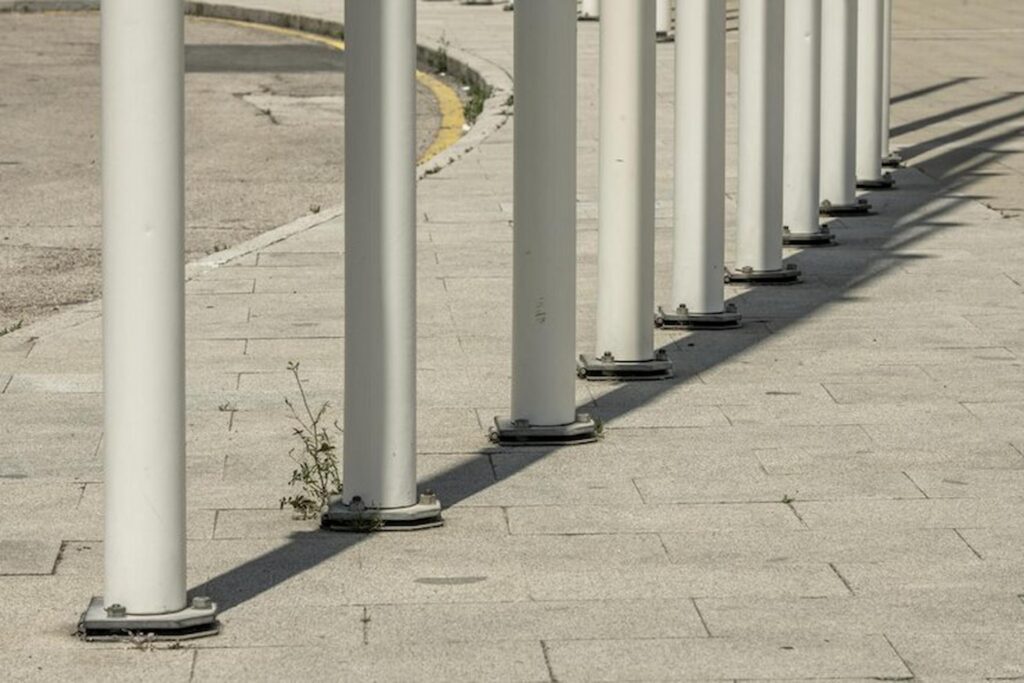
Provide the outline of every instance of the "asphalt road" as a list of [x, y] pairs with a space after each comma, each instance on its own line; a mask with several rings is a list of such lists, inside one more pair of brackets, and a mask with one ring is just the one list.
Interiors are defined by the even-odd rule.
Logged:
[[[323, 45], [265, 30], [190, 17], [186, 25], [186, 145], [187, 258], [192, 259], [227, 247], [310, 212], [313, 207], [340, 204], [343, 191], [343, 53]], [[99, 136], [99, 16], [95, 13], [64, 14], [0, 14], [0, 237], [0, 333], [9, 326], [40, 319], [64, 306], [95, 299], [100, 295], [101, 226]], [[436, 100], [421, 85], [418, 99], [420, 152], [429, 147], [441, 120]]]

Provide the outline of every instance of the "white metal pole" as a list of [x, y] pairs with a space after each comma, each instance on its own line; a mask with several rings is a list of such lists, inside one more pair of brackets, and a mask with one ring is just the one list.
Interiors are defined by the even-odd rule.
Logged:
[[579, 19], [584, 20], [596, 20], [600, 18], [601, 0], [582, 0], [580, 7]]
[[86, 635], [121, 634], [141, 628], [163, 635], [182, 630], [188, 618], [215, 631], [215, 607], [207, 601], [192, 609], [186, 599], [184, 216], [184, 70], [183, 4], [179, 2], [141, 3], [131, 0], [104, 0], [101, 17], [103, 237], [104, 471], [105, 475], [104, 597], [94, 598], [82, 620]]
[[740, 0], [739, 92], [739, 151], [736, 262], [737, 270], [729, 273], [730, 281], [756, 284], [795, 282], [799, 277], [799, 270], [783, 265], [782, 194], [784, 111], [784, 64], [785, 6], [783, 0]]
[[822, 4], [821, 156], [821, 212], [827, 215], [841, 215], [870, 212], [870, 204], [856, 196], [856, 107], [857, 77], [857, 0], [824, 0]]
[[859, 187], [873, 189], [893, 187], [893, 177], [882, 170], [880, 150], [882, 145], [883, 68], [884, 0], [859, 0], [858, 10], [857, 87], [857, 140], [856, 167], [857, 183]]
[[660, 311], [655, 323], [665, 327], [708, 328], [735, 327], [741, 321], [733, 305], [724, 303], [724, 249], [726, 73], [725, 4], [719, 0], [682, 0], [676, 5], [675, 90], [675, 155], [672, 306], [670, 311]]
[[514, 73], [521, 75], [515, 85], [514, 190], [512, 418], [498, 418], [490, 436], [496, 441], [509, 444], [591, 442], [596, 436], [596, 425], [588, 416], [576, 414], [574, 353], [576, 337], [576, 0], [518, 0], [514, 21]]
[[416, 497], [416, 148], [415, 129], [416, 14], [414, 0], [348, 0], [346, 9], [345, 148], [345, 382], [343, 494], [324, 515], [324, 523], [341, 528], [365, 525], [367, 517], [384, 526], [429, 526], [439, 522], [440, 506], [432, 495]]
[[821, 0], [787, 0], [786, 12], [785, 69], [784, 195], [783, 206], [784, 244], [807, 246], [827, 245], [834, 242], [828, 228], [819, 225], [820, 163], [820, 114]]
[[656, 357], [653, 344], [654, 278], [655, 134], [655, 0], [603, 0], [600, 48], [599, 233], [598, 262], [597, 357], [583, 356], [580, 375], [592, 378], [661, 378], [672, 370], [666, 357]]
[[892, 0], [884, 0], [883, 70], [882, 118], [881, 141], [881, 148], [882, 166], [887, 167], [899, 167], [903, 158], [891, 149], [890, 133], [891, 121], [891, 103], [892, 89], [891, 85], [892, 69], [892, 13], [893, 9]]
[[656, 34], [658, 41], [665, 42], [672, 40], [672, 0], [657, 0], [656, 9]]

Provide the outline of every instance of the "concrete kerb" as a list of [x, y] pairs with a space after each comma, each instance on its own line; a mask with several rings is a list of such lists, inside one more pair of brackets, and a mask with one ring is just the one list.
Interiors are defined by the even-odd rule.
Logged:
[[[446, 167], [456, 162], [505, 125], [511, 113], [512, 76], [502, 68], [471, 53], [435, 42], [418, 46], [418, 59], [422, 65], [443, 51], [447, 57], [450, 75], [467, 85], [488, 88], [490, 92], [482, 111], [472, 126], [457, 142], [434, 157], [418, 164], [417, 179], [441, 172]], [[202, 274], [344, 215], [344, 206], [339, 204], [299, 218], [225, 250], [213, 253], [186, 265], [185, 273], [186, 281], [194, 279]], [[344, 27], [342, 23], [293, 14], [202, 2], [186, 2], [185, 9], [187, 15], [277, 26], [337, 38], [344, 38]], [[102, 309], [100, 300], [74, 306], [4, 336], [0, 348], [16, 348], [49, 334], [72, 328], [101, 316]], [[94, 11], [99, 9], [100, 0], [0, 0], [0, 13]]]

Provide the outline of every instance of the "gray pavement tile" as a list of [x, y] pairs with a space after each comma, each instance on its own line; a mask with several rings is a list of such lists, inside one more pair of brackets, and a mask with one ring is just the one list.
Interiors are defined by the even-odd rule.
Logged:
[[0, 576], [23, 575], [47, 575], [52, 574], [61, 551], [61, 543], [56, 541], [22, 540], [6, 540], [0, 539]]
[[511, 533], [515, 534], [658, 533], [687, 530], [743, 528], [755, 528], [767, 530], [789, 530], [801, 528], [801, 523], [788, 507], [780, 503], [734, 503], [679, 505], [645, 505], [623, 508], [609, 508], [605, 506], [561, 506], [555, 505], [508, 508], [508, 516]]
[[31, 652], [0, 652], [0, 667], [11, 680], [26, 681], [51, 681], [61, 679], [120, 681], [145, 681], [183, 683], [189, 680], [194, 654], [191, 650], [184, 649], [175, 651], [163, 650], [146, 651], [125, 649], [119, 650], [96, 649], [81, 643], [75, 650], [58, 650], [48, 649]]
[[1011, 469], [1024, 467], [1024, 458], [1007, 442], [1001, 446], [997, 443], [984, 444], [983, 448], [924, 448], [918, 449], [884, 448], [845, 450], [838, 446], [834, 449], [796, 448], [781, 447], [755, 450], [758, 460], [770, 474], [790, 474], [804, 472], [846, 472], [862, 470], [876, 472], [913, 470], [919, 468], [948, 467], [952, 469], [967, 467], [974, 469]]
[[982, 470], [951, 467], [933, 470], [909, 469], [906, 475], [930, 498], [981, 498], [985, 499], [1010, 498], [1018, 496], [1024, 483], [1024, 470], [1011, 469], [1005, 470]]
[[969, 545], [982, 559], [989, 560], [1024, 561], [1024, 530], [1016, 527], [994, 528], [979, 527], [959, 529], [957, 531]]
[[716, 562], [749, 564], [755, 562], [782, 563], [821, 562], [882, 562], [898, 557], [941, 560], [952, 558], [973, 559], [973, 553], [953, 529], [908, 529], [893, 533], [882, 530], [819, 531], [815, 530], [777, 531], [767, 534], [760, 530], [742, 529], [729, 529], [659, 534], [672, 562], [707, 564]]
[[834, 638], [813, 637], [640, 640], [554, 641], [547, 643], [553, 674], [560, 680], [612, 681], [633, 678], [652, 680], [763, 678], [844, 678], [848, 677], [903, 678], [911, 675], [881, 635]]
[[1024, 510], [1024, 499], [1018, 498], [986, 499], [963, 498], [957, 499], [881, 500], [798, 502], [793, 504], [803, 520], [811, 529], [905, 529], [979, 527], [1008, 527], [1014, 525]]
[[1021, 593], [1021, 563], [1013, 560], [982, 560], [976, 557], [965, 557], [961, 555], [940, 561], [909, 557], [904, 559], [898, 557], [884, 563], [845, 563], [836, 565], [837, 570], [846, 579], [854, 593], [858, 595], [872, 595], [902, 591], [908, 594], [920, 592], [939, 591], [957, 594], [1014, 596]]
[[463, 604], [449, 605], [373, 605], [368, 607], [368, 637], [371, 644], [464, 642], [471, 643], [528, 641], [571, 639], [698, 638], [706, 635], [699, 616], [689, 600], [650, 600], [646, 601], [551, 602]]
[[717, 598], [699, 599], [695, 602], [713, 637], [742, 638], [805, 636], [814, 637], [884, 633], [890, 637], [942, 633], [954, 622], [965, 631], [1019, 631], [1024, 625], [1024, 604], [1016, 596], [980, 595], [974, 593], [918, 592], [908, 595], [897, 590], [892, 593], [866, 596], [847, 596], [823, 599], [785, 598], [725, 599]]
[[627, 570], [623, 568], [606, 568], [565, 571], [527, 570], [530, 598], [541, 601], [562, 600], [615, 600], [636, 599], [758, 596], [826, 597], [848, 594], [848, 589], [832, 569], [825, 563], [781, 564], [748, 563], [727, 566], [717, 562], [704, 565], [691, 564], [666, 566], [639, 566]]
[[890, 639], [894, 647], [906, 661], [916, 676], [923, 680], [945, 679], [958, 680], [982, 679], [987, 680], [1013, 680], [1024, 676], [1024, 642], [1022, 629], [1018, 626], [1011, 628], [982, 628], [969, 632], [944, 629], [936, 632], [900, 633], [892, 635]]
[[219, 681], [234, 677], [255, 681], [298, 679], [312, 681], [365, 680], [401, 682], [416, 679], [439, 680], [474, 680], [530, 682], [547, 682], [549, 678], [540, 643], [509, 642], [505, 643], [443, 643], [411, 644], [397, 649], [392, 642], [349, 650], [318, 646], [278, 648], [203, 650], [197, 653], [193, 681]]

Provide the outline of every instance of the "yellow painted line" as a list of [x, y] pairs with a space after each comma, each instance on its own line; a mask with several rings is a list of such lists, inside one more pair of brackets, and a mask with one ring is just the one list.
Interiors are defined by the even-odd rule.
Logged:
[[[432, 143], [419, 158], [419, 164], [432, 159], [456, 143], [462, 135], [466, 124], [463, 105], [457, 93], [447, 84], [440, 79], [426, 72], [417, 70], [416, 75], [417, 81], [429, 90], [437, 103], [441, 114], [441, 123]], [[343, 40], [294, 29], [237, 20], [208, 17], [192, 17], [200, 20], [256, 29], [267, 32], [322, 44], [341, 51], [345, 51], [345, 44]]]

